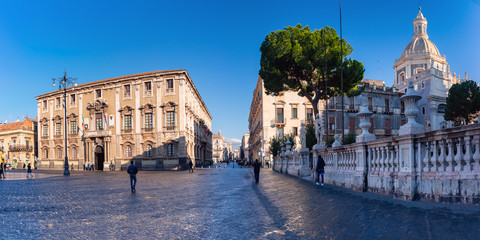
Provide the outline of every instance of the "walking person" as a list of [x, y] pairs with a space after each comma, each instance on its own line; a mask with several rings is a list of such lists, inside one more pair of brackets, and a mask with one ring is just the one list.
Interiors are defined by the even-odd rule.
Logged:
[[258, 159], [255, 159], [257, 160], [253, 163], [255, 178], [256, 183], [260, 182], [259, 181], [259, 179], [260, 167], [261, 165]]
[[317, 173], [316, 180], [316, 184], [319, 185], [320, 185], [319, 181], [319, 177], [321, 174], [321, 186], [324, 186], [324, 172], [325, 162], [323, 158], [322, 158], [320, 154], [317, 159], [316, 171]]
[[30, 162], [27, 166], [27, 173], [26, 177], [28, 178], [29, 174], [33, 179], [32, 171], [32, 168]]
[[138, 172], [138, 168], [134, 165], [134, 161], [131, 161], [131, 165], [128, 167], [127, 172], [130, 176], [131, 190], [133, 192], [137, 191], [135, 190], [136, 182], [137, 182], [136, 175]]
[[193, 164], [191, 160], [190, 160], [188, 164], [189, 166], [189, 174], [191, 170], [192, 174], [194, 170], [193, 169]]
[[1, 177], [5, 178], [4, 171], [4, 164], [2, 163], [0, 163], [0, 178], [3, 178]]

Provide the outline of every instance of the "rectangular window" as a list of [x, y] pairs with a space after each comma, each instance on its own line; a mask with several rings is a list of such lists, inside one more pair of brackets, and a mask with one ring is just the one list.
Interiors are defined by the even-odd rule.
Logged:
[[285, 109], [281, 108], [277, 108], [276, 111], [276, 123], [284, 123], [284, 116], [283, 112], [284, 112], [283, 110]]
[[28, 150], [29, 146], [29, 140], [26, 140], [26, 147]]
[[61, 108], [61, 99], [62, 98], [58, 97], [56, 99], [56, 106], [57, 110], [59, 108]]
[[61, 123], [56, 123], [56, 136], [62, 135], [61, 134]]
[[293, 131], [294, 136], [298, 136], [298, 128], [297, 127], [293, 127], [292, 133]]
[[368, 107], [369, 111], [372, 111], [373, 107], [373, 98], [372, 97], [368, 97], [367, 100]]
[[422, 81], [421, 86], [422, 89], [426, 88], [425, 87], [425, 81]]
[[296, 119], [297, 117], [298, 119], [297, 107], [292, 107], [292, 118]]
[[169, 89], [173, 89], [173, 79], [168, 79], [167, 82], [167, 88]]
[[388, 112], [386, 113], [390, 112], [390, 108], [389, 110], [390, 104], [389, 99], [385, 99], [385, 112]]
[[169, 92], [173, 92], [174, 90], [174, 88], [173, 79], [168, 79], [166, 80], [167, 86], [166, 91]]
[[333, 97], [331, 98], [330, 99], [329, 104], [329, 108], [332, 109], [334, 109], [335, 105], [335, 98]]
[[13, 140], [13, 147], [16, 147], [16, 140]]
[[72, 134], [77, 134], [77, 125], [76, 121], [71, 121], [70, 126], [71, 131], [69, 132]]
[[41, 135], [45, 137], [48, 136], [48, 124], [44, 124], [46, 125], [43, 125], [43, 128], [42, 132], [43, 134]]
[[151, 82], [146, 82], [144, 83], [145, 87], [144, 90], [145, 88], [145, 95], [147, 95], [151, 96], [152, 94]]
[[97, 89], [96, 92], [96, 98], [102, 98], [102, 90], [101, 89]]
[[423, 105], [422, 108], [422, 115], [425, 115], [426, 111], [425, 105]]
[[353, 133], [355, 133], [355, 118], [349, 118], [349, 131]]
[[333, 134], [335, 130], [335, 119], [334, 117], [330, 117], [329, 120], [329, 130], [331, 134]]
[[145, 116], [145, 128], [152, 128], [153, 126], [152, 117], [152, 113], [146, 113]]
[[132, 129], [132, 122], [131, 115], [125, 115], [124, 118], [124, 128], [125, 130], [129, 130]]
[[355, 102], [355, 98], [353, 97], [349, 97], [351, 98], [348, 98], [349, 105], [349, 109], [352, 110], [354, 109]]
[[47, 106], [48, 106], [47, 104], [47, 100], [44, 100], [43, 103], [43, 109], [46, 110], [47, 110]]
[[71, 100], [70, 103], [71, 106], [75, 106], [76, 104], [76, 95], [75, 94], [71, 94], [70, 99]]
[[96, 129], [97, 131], [102, 130], [103, 130], [103, 122], [102, 113], [96, 113], [95, 116], [96, 125]]
[[167, 111], [167, 119], [166, 117], [167, 123], [167, 127], [171, 127], [175, 126], [175, 112], [173, 111]]
[[385, 119], [386, 134], [391, 134], [391, 124], [390, 119]]
[[124, 97], [129, 97], [131, 96], [130, 85], [124, 85]]

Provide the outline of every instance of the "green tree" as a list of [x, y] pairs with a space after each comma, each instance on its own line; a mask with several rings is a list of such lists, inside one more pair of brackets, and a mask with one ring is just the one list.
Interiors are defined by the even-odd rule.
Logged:
[[270, 145], [269, 152], [275, 157], [281, 153], [281, 145], [286, 143], [288, 138], [289, 141], [290, 139], [291, 145], [291, 147], [295, 146], [296, 142], [295, 137], [296, 136], [293, 133], [287, 134], [280, 136], [278, 135], [271, 138], [269, 144]]
[[[320, 99], [325, 99], [325, 91], [328, 98], [341, 94], [341, 56], [340, 38], [334, 29], [327, 26], [323, 29], [311, 31], [308, 26], [304, 27], [300, 24], [295, 27], [289, 26], [267, 35], [260, 48], [261, 54], [259, 75], [264, 80], [265, 90], [267, 94], [272, 94], [276, 95], [283, 91], [295, 91], [301, 96], [305, 96], [313, 106], [315, 118], [318, 112], [318, 104]], [[361, 62], [348, 58], [343, 61], [344, 93], [349, 97], [361, 94], [361, 89], [357, 89], [357, 85], [363, 78], [365, 70]], [[345, 58], [353, 52], [352, 47], [344, 39], [342, 53]], [[327, 73], [324, 77], [325, 67], [325, 59], [327, 63]], [[325, 80], [328, 80], [328, 89], [325, 89]]]
[[311, 150], [312, 150], [313, 146], [317, 143], [317, 140], [315, 134], [315, 128], [314, 123], [310, 122], [305, 126], [306, 138], [306, 144], [308, 149]]
[[444, 116], [445, 120], [453, 121], [455, 125], [466, 124], [470, 123], [473, 119], [477, 117], [480, 110], [480, 89], [476, 82], [472, 81], [466, 81], [459, 84], [454, 84], [450, 89], [446, 101], [446, 107]]

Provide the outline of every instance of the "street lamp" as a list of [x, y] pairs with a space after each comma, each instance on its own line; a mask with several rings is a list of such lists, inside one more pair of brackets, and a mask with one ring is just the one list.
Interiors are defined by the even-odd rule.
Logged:
[[63, 87], [64, 93], [64, 105], [63, 103], [64, 111], [64, 123], [65, 129], [64, 133], [65, 137], [65, 161], [64, 165], [65, 169], [64, 172], [64, 176], [68, 176], [70, 175], [69, 168], [67, 150], [67, 116], [66, 95], [66, 90], [69, 85], [73, 85], [72, 90], [77, 86], [76, 79], [76, 78], [67, 77], [67, 74], [65, 70], [63, 77], [56, 78], [52, 78], [53, 80], [53, 87], [55, 87], [55, 84], [58, 80], [59, 90], [62, 90]]

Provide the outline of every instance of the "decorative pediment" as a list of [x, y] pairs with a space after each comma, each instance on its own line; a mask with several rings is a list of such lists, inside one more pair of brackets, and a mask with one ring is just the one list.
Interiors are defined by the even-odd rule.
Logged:
[[57, 115], [53, 117], [52, 120], [52, 121], [56, 122], [57, 121], [61, 121], [62, 119], [63, 118], [59, 115]]
[[124, 107], [119, 110], [119, 112], [125, 115], [125, 114], [129, 114], [133, 112], [132, 111], [135, 109], [132, 107], [127, 105], [127, 106]]
[[74, 114], [76, 113], [72, 113], [68, 115], [67, 118], [68, 119], [72, 119], [73, 120], [77, 119], [78, 115]]
[[40, 123], [47, 123], [48, 122], [48, 118], [44, 117], [45, 118], [40, 119]]
[[178, 104], [172, 101], [167, 102], [163, 103], [160, 107], [162, 108], [166, 107], [170, 107], [172, 108], [176, 106], [178, 106]]
[[154, 105], [150, 103], [147, 103], [139, 107], [139, 111], [140, 110], [143, 112], [152, 112], [155, 107]]
[[86, 109], [90, 111], [104, 111], [108, 108], [108, 104], [105, 101], [97, 100], [93, 103], [88, 103]]

